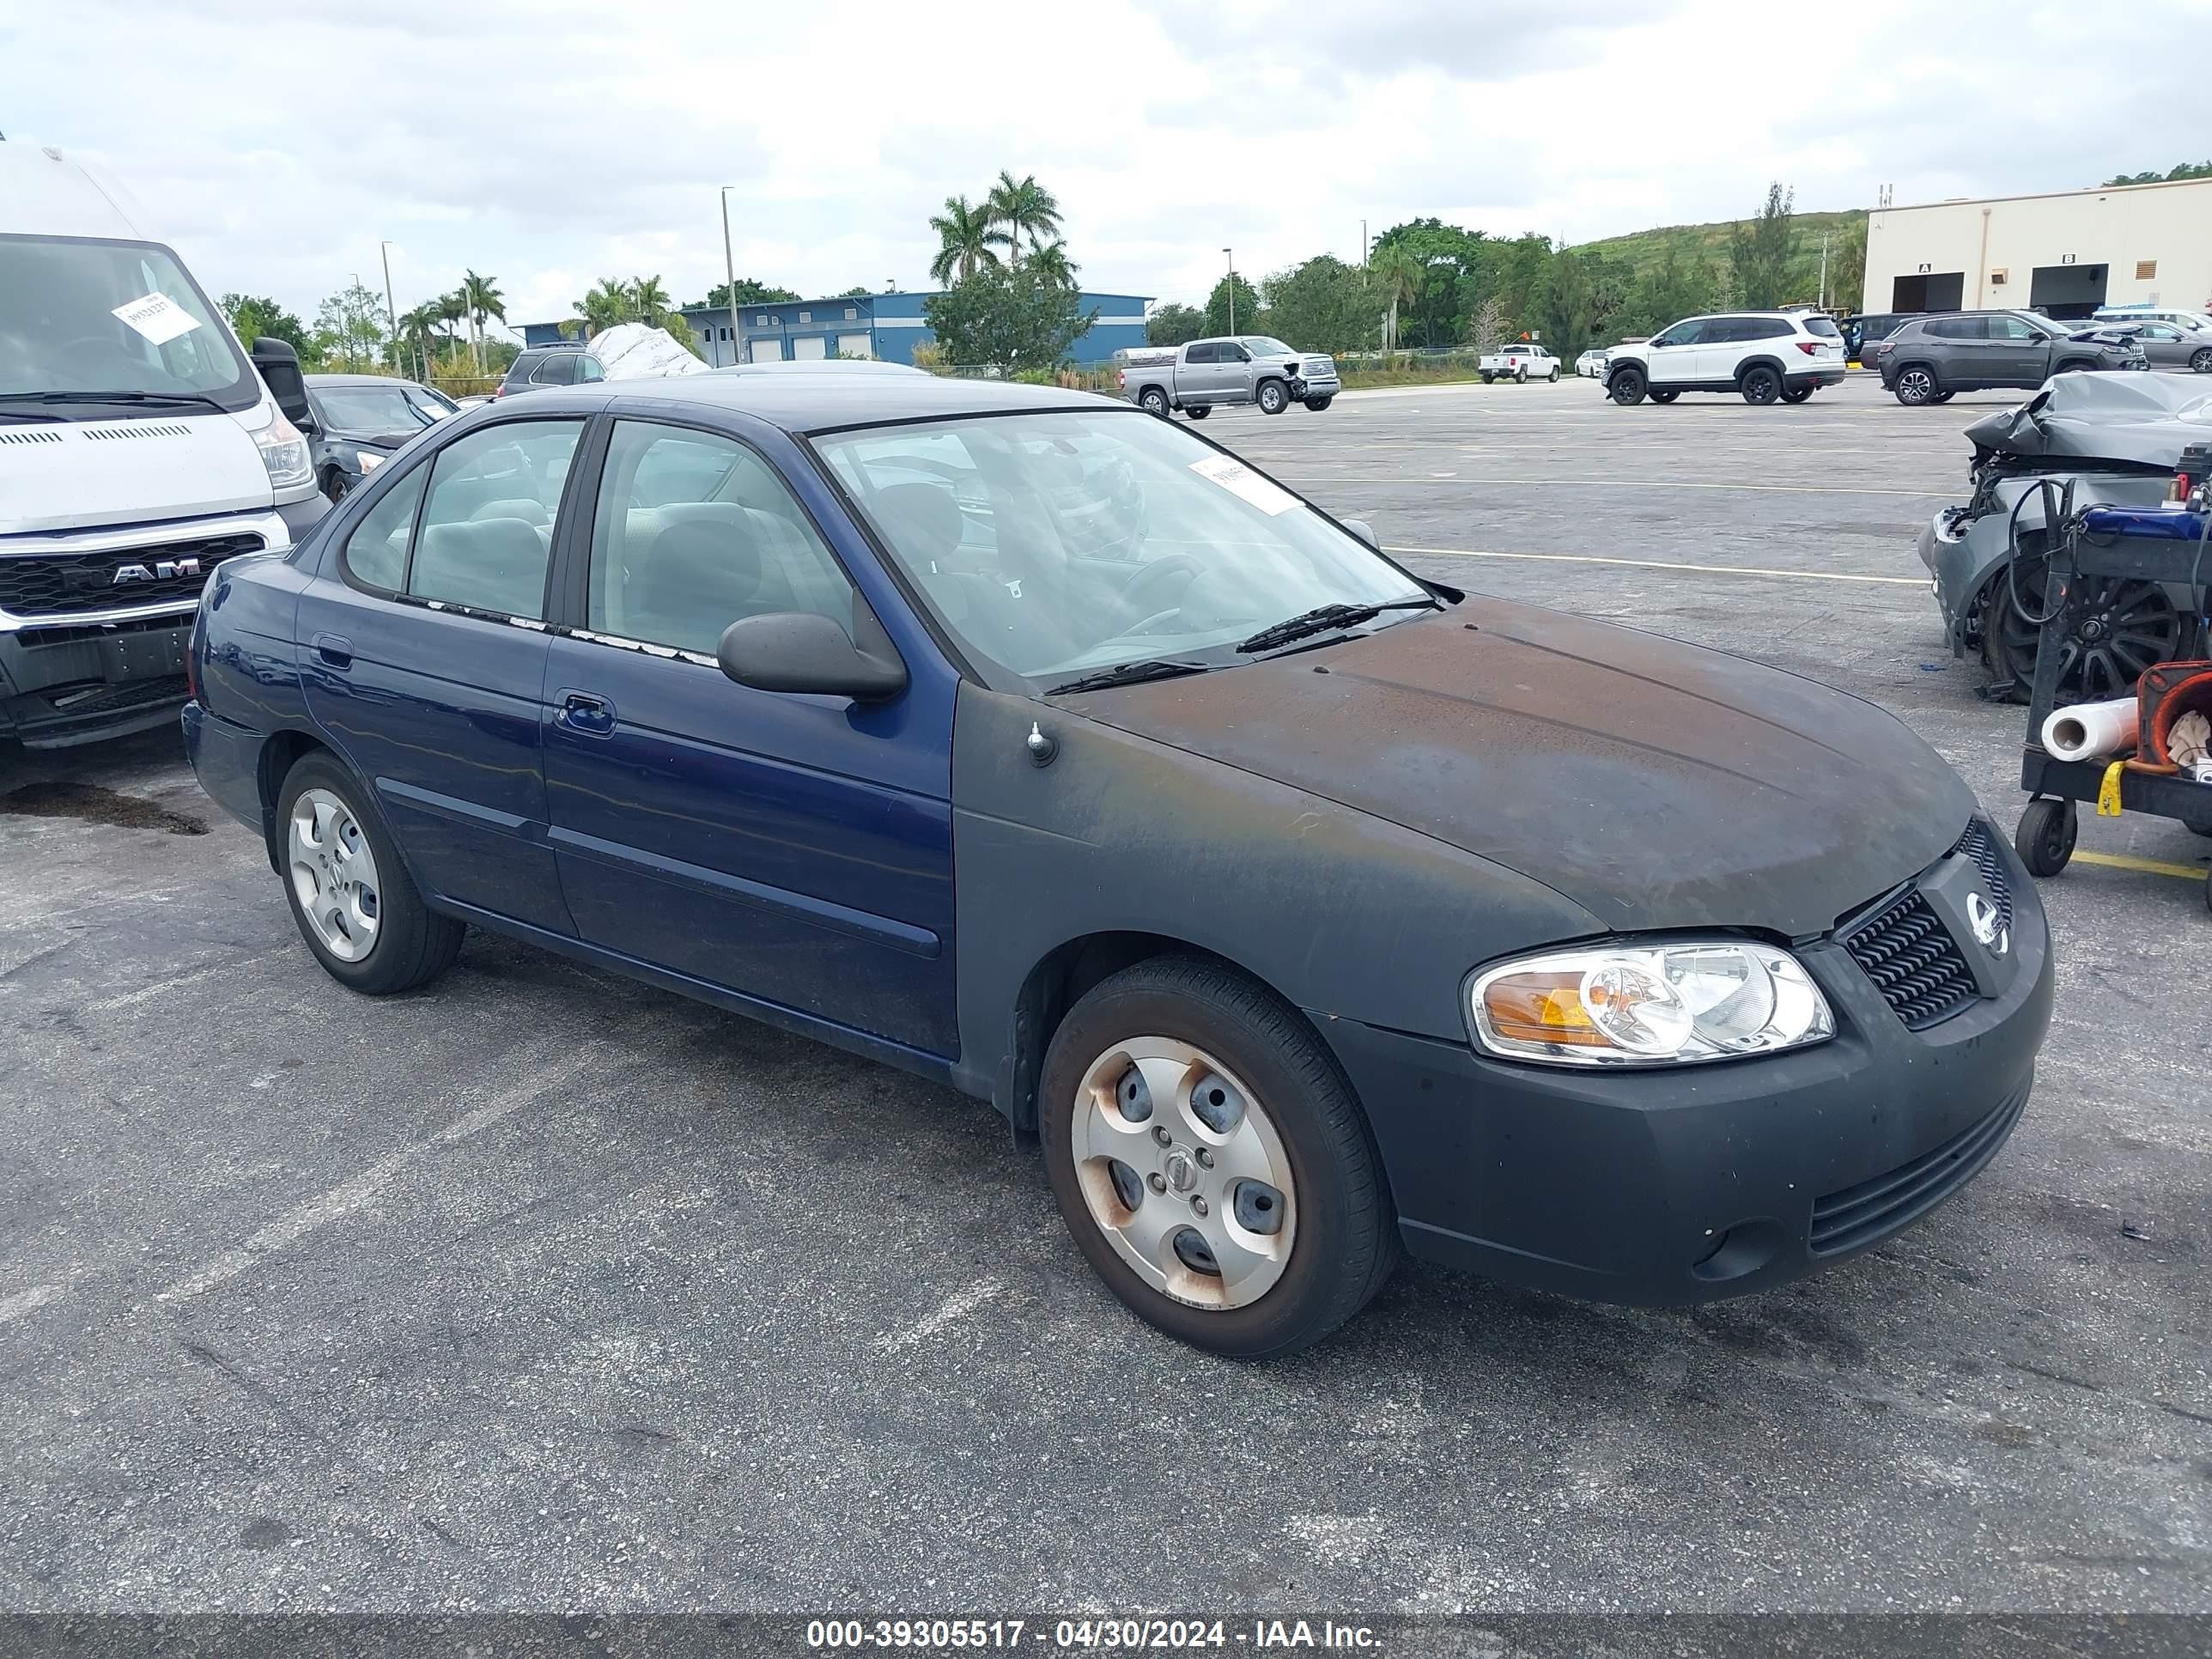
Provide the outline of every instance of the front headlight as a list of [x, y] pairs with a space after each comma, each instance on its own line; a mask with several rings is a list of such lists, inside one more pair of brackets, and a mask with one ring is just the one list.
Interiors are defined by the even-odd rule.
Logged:
[[313, 477], [308, 441], [280, 410], [270, 404], [271, 421], [251, 431], [273, 489], [279, 490], [309, 483]]
[[1818, 1042], [1833, 1035], [1833, 1017], [1818, 988], [1793, 957], [1783, 950], [1740, 940], [1714, 939], [1571, 949], [1508, 961], [1478, 974], [1469, 989], [1471, 1024], [1482, 1047], [1501, 1057], [1566, 1065], [1644, 1065], [1709, 1060], [1765, 1053]]

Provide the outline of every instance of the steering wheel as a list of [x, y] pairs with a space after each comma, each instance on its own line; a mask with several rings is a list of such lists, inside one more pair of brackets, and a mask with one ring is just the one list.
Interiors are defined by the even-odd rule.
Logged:
[[1205, 572], [1204, 563], [1194, 555], [1175, 552], [1140, 566], [1120, 592], [1121, 600], [1146, 619], [1161, 613], [1165, 595], [1158, 592], [1173, 575], [1186, 573], [1192, 580]]

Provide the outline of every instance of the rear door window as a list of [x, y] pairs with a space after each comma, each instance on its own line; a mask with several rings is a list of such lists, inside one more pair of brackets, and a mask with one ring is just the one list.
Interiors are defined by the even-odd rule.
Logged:
[[1842, 337], [1841, 331], [1835, 321], [1827, 316], [1812, 316], [1804, 319], [1804, 326], [1808, 332], [1825, 339], [1838, 340]]
[[404, 591], [420, 599], [534, 620], [542, 618], [553, 527], [570, 464], [584, 428], [580, 420], [506, 422], [479, 428], [443, 448], [434, 459]]
[[545, 386], [562, 386], [573, 384], [576, 367], [575, 354], [566, 352], [551, 353], [533, 370], [529, 378], [532, 384]]

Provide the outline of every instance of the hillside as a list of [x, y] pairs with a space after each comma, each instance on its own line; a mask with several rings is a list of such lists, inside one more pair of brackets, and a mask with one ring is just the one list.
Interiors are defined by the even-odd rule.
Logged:
[[[1639, 272], [1656, 264], [1666, 246], [1674, 246], [1680, 258], [1725, 261], [1731, 235], [1747, 220], [1653, 228], [1579, 245], [1579, 251], [1594, 251], [1630, 262]], [[1792, 219], [1793, 240], [1800, 250], [1812, 249], [1816, 256], [1820, 237], [1826, 233], [1840, 244], [1850, 229], [1863, 223], [1868, 216], [1864, 209], [1838, 211], [1796, 213]]]

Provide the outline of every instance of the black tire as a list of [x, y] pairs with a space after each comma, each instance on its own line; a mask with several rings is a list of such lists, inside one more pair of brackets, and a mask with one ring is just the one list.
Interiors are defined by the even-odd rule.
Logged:
[[1741, 376], [1738, 387], [1746, 404], [1761, 406], [1777, 402], [1783, 394], [1784, 386], [1781, 376], [1773, 368], [1762, 365], [1754, 365]]
[[1492, 384], [1495, 377], [1492, 372], [1483, 372], [1480, 377], [1483, 384], [1487, 385]]
[[1627, 367], [1616, 371], [1607, 381], [1607, 394], [1619, 406], [1632, 406], [1644, 401], [1648, 387], [1646, 377], [1640, 368]]
[[[1297, 1008], [1223, 964], [1195, 958], [1168, 956], [1141, 962], [1094, 987], [1070, 1010], [1054, 1035], [1042, 1072], [1039, 1122], [1050, 1184], [1078, 1249], [1131, 1311], [1170, 1335], [1217, 1354], [1251, 1359], [1285, 1355], [1318, 1341], [1360, 1311], [1385, 1283], [1397, 1259], [1395, 1217], [1361, 1108], [1339, 1069]], [[1297, 1233], [1280, 1279], [1249, 1306], [1225, 1309], [1193, 1306], [1152, 1287], [1122, 1258], [1089, 1207], [1079, 1179], [1071, 1138], [1078, 1093], [1087, 1066], [1116, 1044], [1145, 1035], [1160, 1036], [1201, 1049], [1246, 1080], [1277, 1129], [1295, 1186]]]
[[344, 473], [336, 469], [326, 470], [321, 483], [321, 491], [328, 501], [334, 505], [341, 502], [348, 491], [348, 484]]
[[1261, 381], [1255, 392], [1255, 400], [1262, 413], [1271, 416], [1280, 415], [1288, 407], [1291, 400], [1287, 386], [1279, 380], [1269, 379]]
[[1169, 402], [1164, 391], [1158, 386], [1146, 386], [1140, 391], [1138, 400], [1139, 406], [1151, 415], [1164, 419], [1169, 414]]
[[296, 799], [309, 788], [323, 789], [339, 799], [360, 827], [376, 863], [379, 921], [374, 942], [359, 961], [343, 961], [326, 949], [305, 913], [289, 873], [282, 876], [285, 894], [301, 937], [325, 971], [350, 989], [368, 995], [386, 995], [413, 989], [438, 977], [456, 960], [466, 933], [463, 923], [430, 911], [423, 902], [380, 817], [369, 806], [369, 793], [353, 775], [325, 753], [304, 755], [289, 771], [277, 793], [277, 835], [284, 837]]
[[[2115, 699], [2130, 694], [2143, 670], [2156, 662], [2172, 660], [2184, 637], [2184, 619], [2164, 586], [2131, 578], [2077, 576], [2072, 585], [2064, 632], [2065, 658], [2056, 695], [2060, 703]], [[2002, 564], [1976, 604], [1984, 664], [1994, 680], [2010, 683], [2010, 700], [2027, 702], [2042, 631], [2014, 607], [2010, 595], [2015, 585], [2022, 603], [2039, 616], [2044, 609], [2048, 567], [2040, 532], [2023, 532], [2021, 558], [2009, 580]]]
[[1928, 400], [1932, 404], [1942, 404], [1948, 402], [1957, 394], [1954, 390], [1942, 390]]
[[1207, 417], [1212, 411], [1212, 405], [1197, 404], [1187, 406], [1183, 411], [1188, 420], [1200, 421]]
[[1925, 406], [1937, 400], [1941, 389], [1932, 368], [1923, 364], [1915, 363], [1900, 367], [1893, 384], [1893, 394], [1899, 404], [1910, 407]]
[[2212, 374], [2212, 346], [2197, 349], [2189, 359], [2189, 366], [2192, 371], [2200, 374]]
[[1321, 412], [1325, 410], [1332, 404], [1334, 394], [1310, 397], [1304, 400], [1304, 406], [1312, 412]]
[[1557, 384], [1562, 376], [1559, 368], [1555, 365], [1550, 372], [1548, 377], [1549, 381], [1553, 384]]
[[2023, 812], [2014, 837], [2015, 850], [2032, 875], [2039, 878], [2055, 877], [2062, 872], [2072, 856], [2079, 827], [2075, 805], [2070, 800], [2046, 798], [2032, 800]]
[[1652, 402], [1662, 405], [1672, 404], [1680, 394], [1678, 390], [1654, 388], [1648, 392]]
[[1785, 386], [1781, 393], [1782, 401], [1795, 404], [1805, 403], [1811, 398], [1815, 388], [1810, 384], [1792, 388]]
[[1515, 378], [1516, 385], [1526, 385], [1528, 379], [1528, 370], [1525, 364], [1517, 369]]

